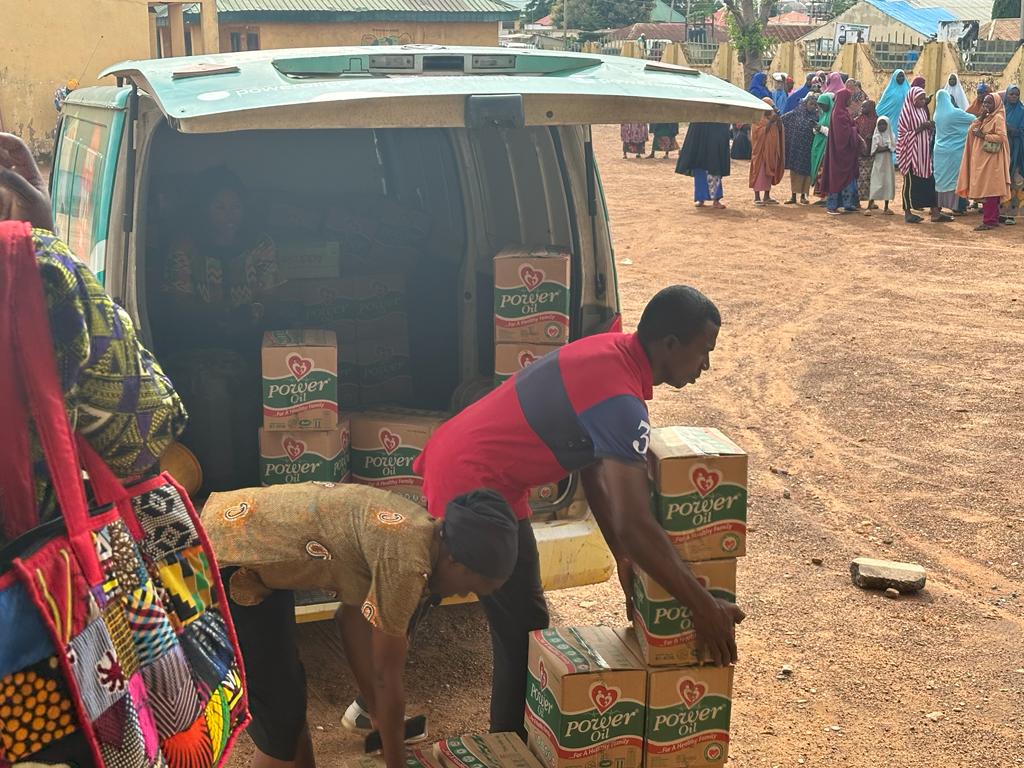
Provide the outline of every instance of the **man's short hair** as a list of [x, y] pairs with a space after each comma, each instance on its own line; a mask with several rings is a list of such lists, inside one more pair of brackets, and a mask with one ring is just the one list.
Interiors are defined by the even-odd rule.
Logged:
[[710, 322], [717, 326], [721, 326], [721, 317], [719, 311], [712, 301], [695, 288], [683, 285], [673, 285], [660, 290], [650, 301], [644, 310], [638, 328], [638, 336], [642, 343], [651, 343], [669, 336], [674, 336], [683, 343], [688, 342]]

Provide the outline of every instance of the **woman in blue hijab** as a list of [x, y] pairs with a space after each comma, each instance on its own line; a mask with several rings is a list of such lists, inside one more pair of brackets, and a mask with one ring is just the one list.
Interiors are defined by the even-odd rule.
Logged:
[[1009, 85], [1004, 95], [1005, 119], [1010, 149], [1010, 199], [1002, 204], [1000, 215], [1001, 221], [1005, 224], [1015, 224], [1019, 211], [1024, 202], [1024, 106], [1021, 102], [1019, 85]]
[[748, 90], [751, 94], [760, 99], [765, 98], [771, 98], [772, 94], [768, 90], [766, 86], [767, 78], [767, 74], [763, 72], [757, 72], [752, 78]]
[[935, 127], [935, 138], [933, 152], [933, 164], [935, 183], [939, 207], [959, 214], [965, 212], [967, 201], [956, 194], [956, 187], [967, 138], [968, 130], [973, 122], [974, 116], [954, 105], [950, 92], [944, 89], [937, 92], [934, 117]]
[[906, 73], [901, 69], [896, 69], [893, 73], [876, 106], [876, 115], [888, 117], [893, 134], [894, 143], [898, 138], [898, 126], [899, 118], [911, 86], [907, 80]]

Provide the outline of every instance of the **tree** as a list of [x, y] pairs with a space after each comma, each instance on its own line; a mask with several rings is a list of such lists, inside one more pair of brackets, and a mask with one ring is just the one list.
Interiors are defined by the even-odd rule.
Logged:
[[676, 0], [676, 9], [682, 11], [686, 17], [689, 24], [700, 24], [713, 15], [719, 9], [720, 5], [719, 0], [680, 0]]
[[552, 4], [552, 0], [529, 0], [524, 7], [522, 13], [522, 17], [526, 23], [531, 23], [543, 18], [551, 13]]
[[1019, 0], [994, 0], [992, 14], [992, 18], [1019, 18], [1021, 9]]
[[761, 70], [763, 54], [768, 48], [770, 43], [765, 30], [773, 9], [773, 3], [769, 0], [723, 0], [725, 7], [730, 11], [728, 15], [730, 38], [737, 51], [738, 58], [744, 69], [744, 79], [748, 84], [755, 73]]
[[563, 8], [568, 2], [568, 26], [573, 29], [590, 30], [617, 28], [640, 22], [648, 22], [655, 0], [555, 0], [550, 12], [557, 27], [563, 27]]

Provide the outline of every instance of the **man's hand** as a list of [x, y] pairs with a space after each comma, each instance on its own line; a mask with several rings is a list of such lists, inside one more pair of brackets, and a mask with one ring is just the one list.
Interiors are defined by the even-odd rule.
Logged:
[[632, 622], [634, 617], [633, 587], [634, 575], [631, 561], [626, 558], [620, 558], [617, 563], [617, 568], [618, 578], [624, 594], [626, 617], [628, 622]]
[[52, 212], [45, 182], [27, 146], [21, 139], [11, 134], [0, 133], [0, 220], [28, 221], [33, 227], [53, 230]]
[[705, 651], [715, 665], [720, 666], [735, 663], [738, 657], [735, 635], [735, 624], [739, 623], [745, 618], [745, 614], [738, 606], [725, 600], [712, 597], [703, 608], [693, 611], [693, 623], [697, 636], [697, 646], [698, 658], [704, 659]]

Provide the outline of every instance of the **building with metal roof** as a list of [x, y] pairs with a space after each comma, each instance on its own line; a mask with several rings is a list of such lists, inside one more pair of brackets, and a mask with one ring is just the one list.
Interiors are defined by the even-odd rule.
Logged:
[[[968, 12], [974, 9], [975, 0], [942, 0], [942, 6], [912, 0], [861, 0], [852, 7], [829, 22], [817, 28], [800, 38], [810, 49], [819, 50], [838, 48], [839, 40], [845, 31], [855, 30], [863, 42], [909, 46], [922, 46], [937, 35], [940, 23], [944, 21], [965, 20], [969, 17], [961, 16], [950, 6], [959, 3], [959, 11]], [[990, 18], [991, 8], [989, 2], [988, 14]]]

